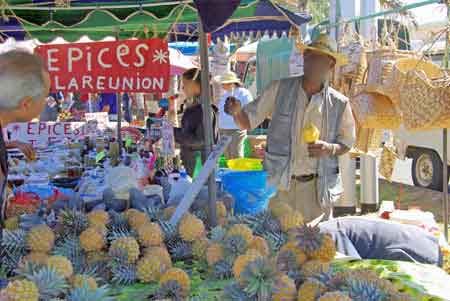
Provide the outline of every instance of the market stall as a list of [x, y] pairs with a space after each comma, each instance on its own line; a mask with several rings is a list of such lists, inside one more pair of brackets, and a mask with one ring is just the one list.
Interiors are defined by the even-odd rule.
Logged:
[[[47, 133], [63, 131], [61, 142], [39, 150], [37, 162], [27, 162], [18, 158], [11, 161], [11, 199], [2, 242], [1, 264], [3, 273], [3, 293], [11, 300], [236, 300], [415, 300], [445, 300], [449, 298], [430, 279], [448, 282], [448, 275], [438, 268], [392, 262], [340, 261], [332, 240], [314, 225], [304, 226], [302, 215], [285, 205], [267, 207], [267, 202], [274, 191], [267, 187], [260, 160], [240, 160], [228, 162], [229, 170], [214, 171], [222, 151], [229, 141], [222, 139], [213, 151], [210, 132], [206, 134], [209, 157], [192, 183], [177, 161], [170, 167], [164, 159], [166, 152], [174, 149], [169, 124], [162, 124], [160, 144], [151, 149], [142, 136], [129, 133], [121, 144], [114, 132], [97, 124], [91, 128], [87, 125], [66, 131], [66, 125], [37, 125], [30, 129]], [[35, 24], [26, 18], [49, 19], [47, 7], [22, 5], [10, 0], [8, 9], [21, 21], [25, 29], [47, 41], [60, 34], [74, 40], [81, 29], [91, 37], [102, 37], [112, 32], [128, 38], [130, 27], [141, 28], [142, 24], [156, 24], [153, 32], [168, 31], [166, 19], [157, 17], [158, 9], [180, 14], [171, 23], [196, 22], [193, 6], [175, 2], [142, 1], [138, 6], [111, 4], [104, 9], [78, 3], [73, 7], [56, 8], [48, 23]], [[76, 77], [90, 76], [89, 64], [74, 64], [89, 56], [86, 48], [82, 47], [63, 66], [54, 51], [67, 54], [64, 45], [47, 45], [40, 49], [54, 70], [53, 83], [69, 89], [76, 84], [80, 89], [95, 81], [97, 90], [104, 86], [101, 77], [122, 76], [123, 83], [129, 74], [119, 67], [123, 73], [92, 74], [91, 80]], [[139, 64], [138, 52], [124, 60], [118, 51], [117, 62], [101, 60], [106, 46], [138, 50], [148, 48], [156, 51], [146, 72], [162, 72], [165, 79], [169, 73], [166, 41], [157, 39], [114, 41], [88, 45], [101, 71], [107, 65]], [[272, 20], [279, 20], [292, 26], [310, 18], [294, 16], [270, 1], [243, 2], [229, 1], [234, 6], [229, 15], [238, 20], [240, 13], [255, 13], [259, 5], [275, 7], [278, 13]], [[205, 26], [200, 29], [200, 46], [203, 66], [207, 70], [207, 40], [205, 32], [220, 28], [229, 16], [210, 24], [199, 11]], [[138, 90], [146, 83], [135, 75], [143, 70], [134, 70], [135, 81], [122, 90]], [[154, 74], [148, 74], [152, 88], [164, 90], [168, 87]], [[203, 186], [209, 176], [213, 191], [217, 189], [218, 201]], [[117, 25], [117, 14], [126, 15], [135, 22]], [[209, 108], [208, 88], [202, 91], [204, 108]], [[71, 66], [79, 71], [74, 74], [56, 73]], [[73, 25], [79, 18], [84, 21], [76, 25], [62, 26], [68, 16]], [[415, 270], [428, 273], [426, 279], [415, 275]], [[203, 84], [209, 82], [208, 73], [204, 72]], [[122, 26], [124, 30], [117, 31], [116, 26]], [[102, 24], [105, 19], [113, 23]], [[243, 32], [252, 30], [244, 26]], [[199, 8], [202, 1], [195, 1]], [[152, 43], [160, 45], [152, 49]]]

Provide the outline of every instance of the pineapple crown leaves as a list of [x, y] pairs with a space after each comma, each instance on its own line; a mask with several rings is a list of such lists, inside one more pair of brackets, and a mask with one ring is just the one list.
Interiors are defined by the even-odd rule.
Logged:
[[110, 217], [109, 223], [108, 226], [108, 230], [109, 228], [111, 232], [112, 231], [120, 229], [125, 230], [129, 230], [129, 225], [127, 220], [125, 216], [122, 214], [112, 210], [108, 212]]
[[272, 252], [274, 253], [281, 249], [281, 248], [287, 241], [287, 237], [282, 231], [276, 232], [269, 231], [261, 235], [267, 241]]
[[118, 264], [111, 267], [112, 279], [111, 279], [114, 284], [119, 285], [130, 285], [136, 282], [137, 278], [136, 266], [132, 264]]
[[58, 218], [58, 222], [62, 225], [64, 230], [64, 234], [71, 234], [78, 235], [85, 230], [88, 226], [88, 220], [86, 215], [82, 212], [73, 208], [71, 209], [65, 209], [60, 211]]
[[325, 235], [326, 234], [321, 233], [319, 226], [314, 226], [304, 225], [297, 228], [291, 230], [289, 234], [292, 237], [297, 241], [298, 247], [306, 253], [311, 253], [319, 249], [322, 245]]
[[178, 261], [192, 259], [193, 257], [192, 245], [189, 243], [184, 241], [180, 241], [168, 244], [167, 247], [169, 252], [171, 256], [174, 261]]
[[210, 233], [210, 238], [213, 243], [222, 243], [226, 235], [226, 231], [223, 227], [219, 226], [217, 226], [213, 228]]
[[157, 298], [160, 299], [169, 299], [173, 301], [183, 301], [186, 299], [183, 295], [183, 290], [179, 283], [178, 282], [174, 280], [170, 280], [163, 284], [157, 293]]
[[81, 247], [79, 237], [75, 236], [67, 236], [57, 241], [57, 242], [52, 252], [53, 255], [63, 256], [70, 260], [72, 263], [75, 273], [80, 273], [85, 265], [86, 263], [86, 258], [85, 253]]
[[30, 272], [23, 275], [26, 279], [35, 283], [38, 288], [41, 300], [48, 300], [52, 298], [56, 298], [67, 290], [69, 286], [63, 276], [58, 274], [55, 269], [48, 267], [34, 268], [30, 267]]
[[225, 279], [229, 279], [233, 277], [233, 261], [229, 260], [224, 259], [226, 260], [221, 260], [214, 264], [213, 269], [213, 274], [216, 279], [224, 280]]
[[257, 296], [259, 300], [270, 300], [271, 293], [274, 285], [277, 273], [276, 268], [272, 261], [271, 261], [266, 258], [259, 258], [249, 264], [244, 270], [241, 275], [244, 285], [244, 291], [252, 297]]
[[228, 285], [224, 288], [223, 295], [223, 300], [228, 301], [254, 301], [258, 300], [256, 296], [252, 297], [237, 283], [235, 282], [229, 285]]
[[245, 253], [248, 247], [248, 243], [247, 242], [242, 236], [238, 235], [232, 235], [227, 237], [226, 237], [223, 243], [224, 243], [224, 248], [226, 255], [239, 255]]
[[108, 288], [109, 287], [103, 286], [96, 289], [92, 289], [86, 284], [88, 283], [84, 283], [83, 287], [78, 288], [74, 288], [74, 289], [70, 291], [67, 297], [67, 301], [111, 301], [115, 300], [114, 298], [110, 296], [110, 292]]
[[107, 237], [108, 242], [110, 243], [120, 238], [127, 237], [132, 237], [137, 239], [138, 235], [135, 230], [131, 230], [128, 228], [117, 228], [108, 232]]
[[167, 245], [168, 244], [174, 243], [181, 240], [179, 236], [177, 227], [167, 221], [162, 221], [161, 219], [158, 223], [162, 231], [164, 237], [164, 241]]
[[387, 296], [385, 292], [378, 287], [376, 283], [371, 283], [367, 281], [359, 279], [348, 279], [346, 282], [346, 288], [352, 300], [357, 301], [381, 301], [385, 300]]
[[10, 251], [6, 249], [2, 249], [4, 250], [0, 250], [0, 265], [5, 273], [8, 274], [14, 274], [16, 269], [19, 265], [24, 255], [24, 252], [16, 251]]
[[14, 231], [7, 230], [3, 230], [3, 232], [1, 244], [2, 248], [3, 248], [10, 252], [16, 252], [23, 253], [26, 251], [27, 245], [26, 239], [27, 233], [23, 230], [19, 229], [17, 230], [12, 230]]
[[147, 214], [148, 218], [149, 216], [150, 221], [154, 222], [160, 220], [163, 214], [163, 212], [161, 208], [160, 207], [152, 206], [146, 206], [142, 211]]

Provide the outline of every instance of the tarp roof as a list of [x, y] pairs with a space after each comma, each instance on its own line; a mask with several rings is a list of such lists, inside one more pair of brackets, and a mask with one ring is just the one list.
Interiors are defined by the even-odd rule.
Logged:
[[[171, 40], [195, 40], [197, 35], [197, 24], [199, 17], [197, 7], [193, 1], [189, 0], [172, 1], [168, 0], [155, 0], [115, 1], [95, 0], [3, 0], [4, 18], [0, 17], [0, 30], [5, 35], [24, 35], [35, 38], [42, 42], [49, 42], [60, 36], [70, 42], [79, 40], [84, 34], [93, 40], [101, 40], [108, 36], [117, 36], [120, 40], [135, 37], [167, 37]], [[225, 24], [212, 33], [213, 39], [236, 34], [251, 34], [256, 35], [268, 31], [279, 35], [290, 30], [291, 26], [301, 24], [310, 21], [311, 17], [306, 14], [296, 14], [269, 0], [241, 0], [239, 6]], [[213, 19], [214, 15], [209, 11], [206, 15]]]

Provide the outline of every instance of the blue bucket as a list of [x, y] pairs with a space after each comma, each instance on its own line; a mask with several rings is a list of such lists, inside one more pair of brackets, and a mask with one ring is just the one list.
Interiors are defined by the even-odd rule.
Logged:
[[235, 203], [234, 210], [235, 214], [256, 214], [267, 209], [270, 200], [275, 194], [277, 190], [273, 187], [267, 187], [267, 173], [264, 171], [248, 171], [244, 172], [234, 171], [223, 173], [222, 178], [223, 187], [225, 191], [233, 196]]

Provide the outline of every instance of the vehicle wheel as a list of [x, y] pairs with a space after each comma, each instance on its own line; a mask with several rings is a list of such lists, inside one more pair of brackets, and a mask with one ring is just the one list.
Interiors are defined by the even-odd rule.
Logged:
[[415, 186], [441, 191], [442, 189], [443, 166], [442, 161], [437, 153], [431, 150], [417, 150], [414, 155], [412, 167], [412, 175], [413, 181]]

